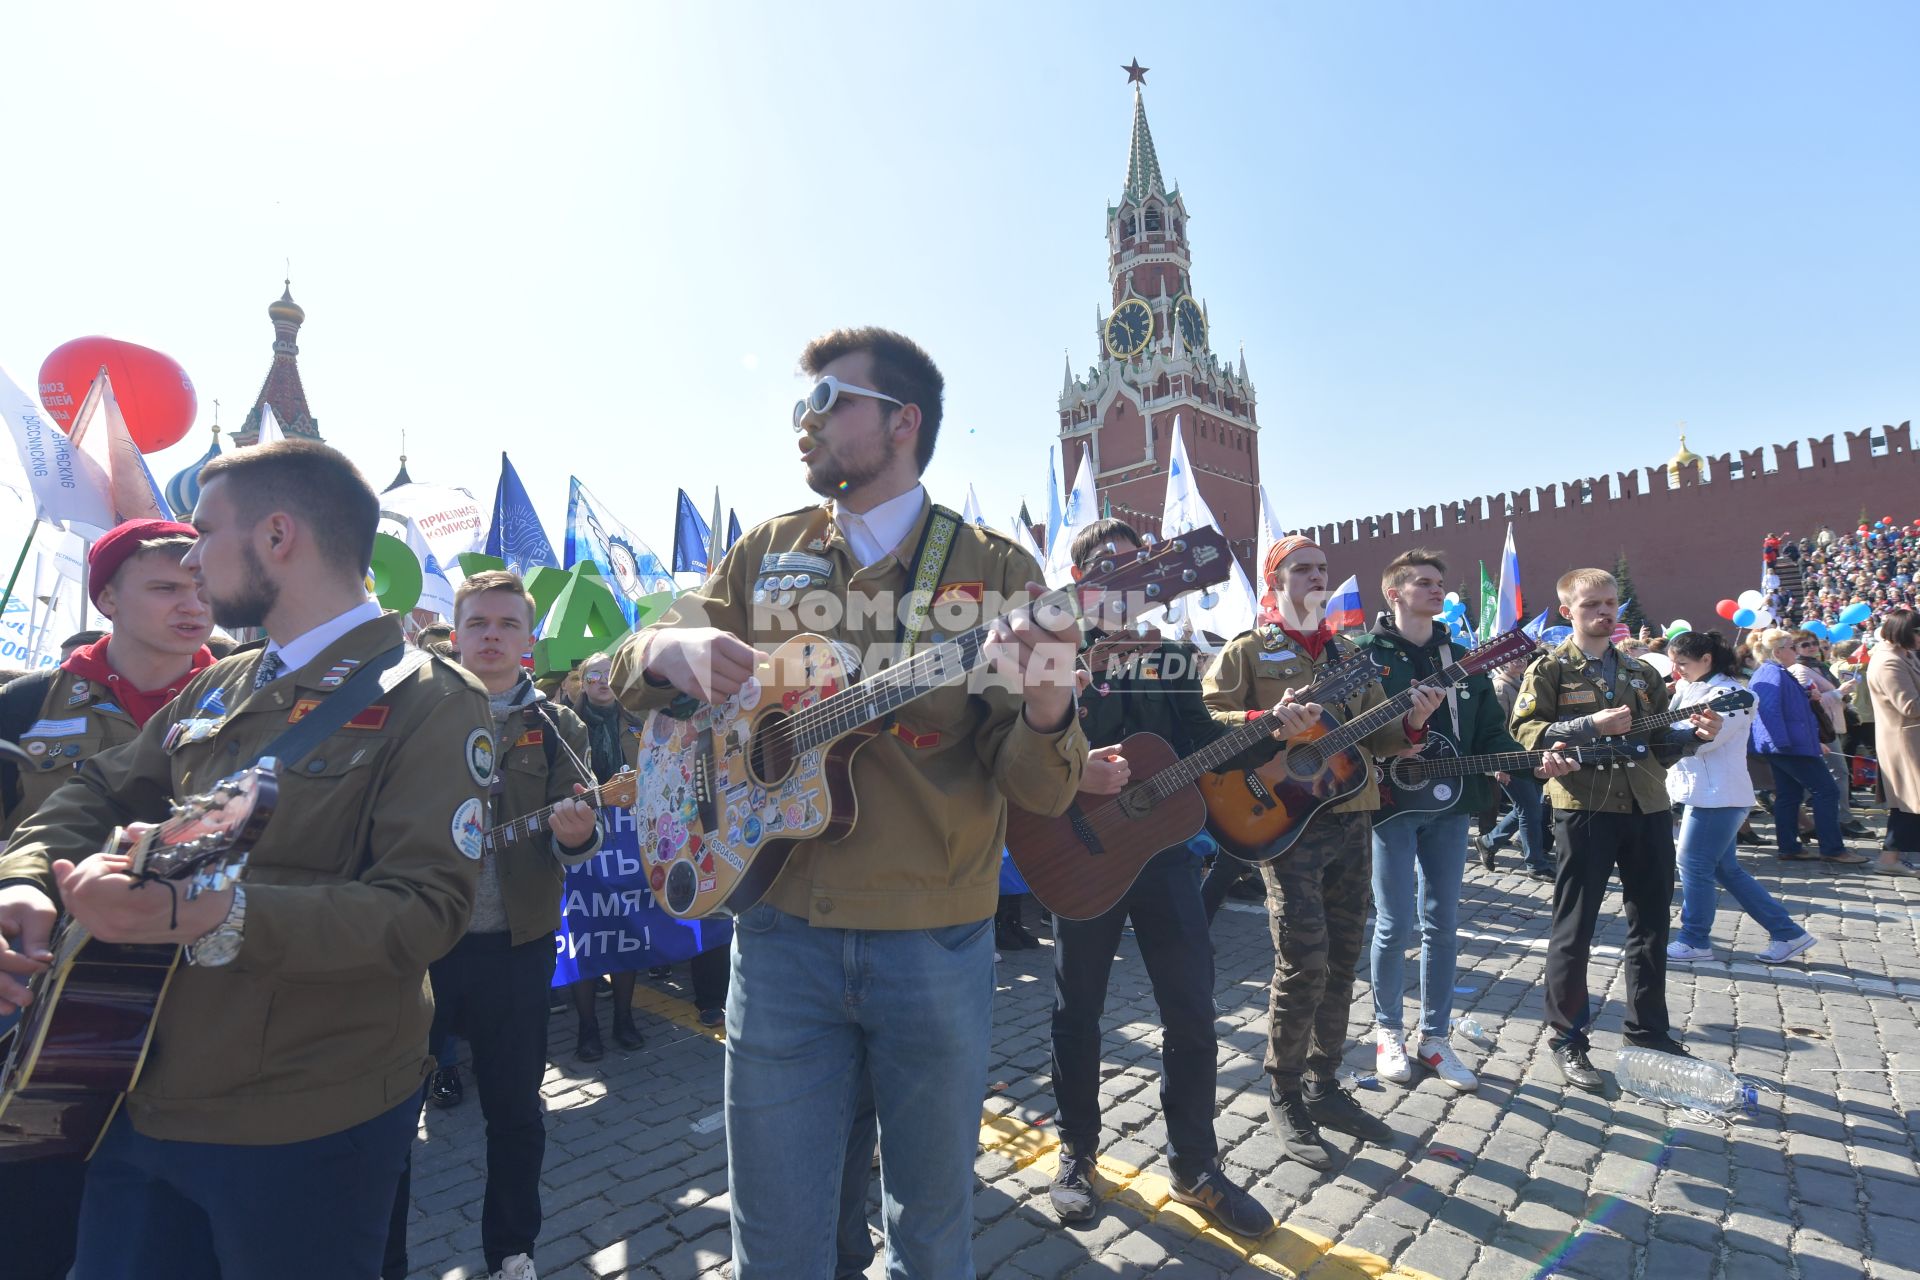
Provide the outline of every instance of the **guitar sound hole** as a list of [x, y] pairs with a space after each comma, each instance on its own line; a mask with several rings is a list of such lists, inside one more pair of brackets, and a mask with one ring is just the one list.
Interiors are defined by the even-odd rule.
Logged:
[[793, 768], [795, 756], [794, 744], [789, 735], [780, 728], [789, 717], [783, 712], [776, 711], [769, 714], [756, 724], [748, 761], [749, 770], [755, 779], [764, 786], [770, 787], [786, 778]]
[[1316, 774], [1322, 762], [1309, 750], [1304, 749], [1288, 753], [1286, 764], [1289, 775], [1302, 781], [1310, 779]]
[[665, 887], [665, 896], [669, 909], [679, 913], [690, 909], [697, 895], [697, 878], [693, 865], [682, 858], [674, 862], [669, 869]]

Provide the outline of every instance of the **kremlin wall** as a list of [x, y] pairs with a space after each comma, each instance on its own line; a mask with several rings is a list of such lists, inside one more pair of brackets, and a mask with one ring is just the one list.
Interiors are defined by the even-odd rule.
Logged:
[[1910, 422], [1844, 433], [1844, 457], [1838, 456], [1833, 435], [1700, 458], [1684, 449], [1668, 464], [1299, 529], [1326, 549], [1332, 582], [1356, 573], [1370, 614], [1381, 608], [1380, 571], [1395, 555], [1417, 546], [1445, 553], [1449, 584], [1478, 616], [1478, 562], [1484, 560], [1495, 582], [1509, 520], [1520, 561], [1526, 619], [1556, 605], [1553, 582], [1570, 567], [1612, 568], [1624, 553], [1642, 611], [1661, 625], [1678, 618], [1731, 632], [1715, 615], [1715, 602], [1760, 585], [1762, 541], [1769, 532], [1809, 536], [1825, 525], [1840, 533], [1857, 527], [1863, 508], [1870, 522], [1888, 514], [1902, 524], [1920, 518], [1920, 454], [1911, 449]]

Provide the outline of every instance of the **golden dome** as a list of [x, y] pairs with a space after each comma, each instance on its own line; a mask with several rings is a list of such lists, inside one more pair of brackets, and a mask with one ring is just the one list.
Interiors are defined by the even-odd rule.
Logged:
[[281, 298], [270, 305], [269, 310], [270, 319], [276, 322], [284, 321], [289, 322], [297, 327], [304, 321], [304, 310], [290, 297], [290, 281], [288, 281]]
[[1687, 447], [1685, 434], [1683, 431], [1680, 435], [1680, 449], [1668, 463], [1667, 468], [1669, 474], [1676, 485], [1685, 467], [1691, 465], [1697, 466], [1704, 460]]

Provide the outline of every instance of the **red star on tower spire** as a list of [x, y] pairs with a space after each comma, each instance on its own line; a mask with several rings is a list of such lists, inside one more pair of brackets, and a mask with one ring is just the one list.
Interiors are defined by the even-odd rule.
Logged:
[[1145, 75], [1150, 68], [1144, 67], [1138, 64], [1137, 57], [1121, 68], [1129, 75], [1129, 83], [1138, 84], [1143, 84]]

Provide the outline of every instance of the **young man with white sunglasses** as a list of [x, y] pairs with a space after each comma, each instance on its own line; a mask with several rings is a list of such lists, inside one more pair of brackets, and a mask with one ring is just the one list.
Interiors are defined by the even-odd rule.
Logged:
[[[1008, 800], [1040, 813], [1062, 813], [1076, 792], [1088, 751], [1073, 705], [1074, 626], [1047, 629], [1023, 611], [995, 628], [1002, 678], [950, 684], [903, 705], [851, 759], [858, 820], [844, 838], [800, 842], [763, 900], [738, 914], [733, 946], [725, 1091], [734, 1263], [737, 1280], [833, 1276], [842, 1174], [863, 1082], [870, 1082], [879, 1131], [890, 1274], [971, 1276], [973, 1168], [992, 1028], [993, 918]], [[872, 674], [916, 636], [922, 649], [988, 620], [1038, 590], [1040, 567], [1011, 540], [934, 507], [920, 481], [937, 439], [944, 382], [926, 352], [896, 332], [837, 330], [808, 345], [800, 369], [816, 381], [792, 417], [808, 486], [827, 501], [775, 518], [744, 534], [701, 588], [614, 652], [612, 684], [630, 713], [664, 709], [678, 693], [715, 704], [741, 691], [766, 653], [801, 631], [827, 636]], [[934, 585], [924, 630], [902, 602], [922, 577]]]

